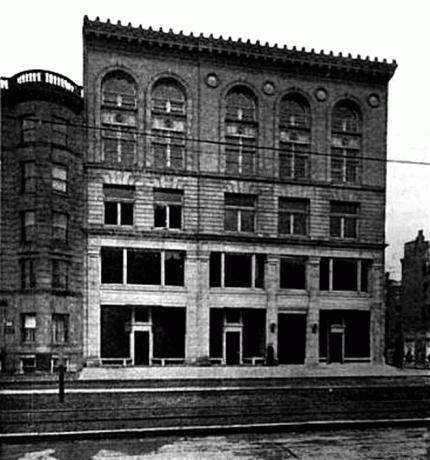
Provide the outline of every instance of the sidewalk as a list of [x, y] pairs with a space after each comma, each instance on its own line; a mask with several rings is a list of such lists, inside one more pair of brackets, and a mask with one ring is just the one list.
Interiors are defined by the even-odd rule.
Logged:
[[84, 368], [78, 377], [78, 381], [111, 380], [153, 380], [232, 379], [303, 378], [334, 377], [393, 377], [430, 376], [430, 369], [401, 369], [386, 365], [358, 364], [318, 364], [311, 365], [249, 366], [210, 366], [206, 367], [192, 366], [141, 367], [100, 367]]

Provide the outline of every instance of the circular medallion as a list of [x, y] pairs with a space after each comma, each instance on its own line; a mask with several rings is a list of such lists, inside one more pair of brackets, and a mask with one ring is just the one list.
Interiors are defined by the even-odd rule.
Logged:
[[380, 105], [380, 101], [378, 95], [374, 94], [371, 94], [368, 98], [368, 102], [371, 107], [374, 108], [378, 107]]
[[214, 74], [208, 74], [206, 78], [206, 82], [207, 86], [212, 87], [210, 88], [215, 88], [219, 85], [219, 81], [217, 76]]
[[327, 98], [327, 91], [323, 88], [318, 88], [315, 93], [315, 96], [318, 101], [325, 101]]
[[267, 95], [273, 95], [275, 91], [275, 87], [273, 83], [268, 81], [263, 86], [263, 92]]

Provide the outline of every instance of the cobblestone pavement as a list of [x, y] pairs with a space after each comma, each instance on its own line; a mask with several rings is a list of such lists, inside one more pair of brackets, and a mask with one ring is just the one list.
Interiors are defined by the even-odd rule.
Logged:
[[5, 444], [0, 447], [0, 459], [5, 460], [236, 460], [280, 460], [289, 459], [312, 460], [362, 460], [430, 460], [430, 427], [411, 427], [409, 428], [386, 428], [309, 432], [264, 434], [260, 433], [235, 434], [222, 436], [188, 437], [148, 437], [140, 439], [131, 439], [48, 442], [37, 444]]

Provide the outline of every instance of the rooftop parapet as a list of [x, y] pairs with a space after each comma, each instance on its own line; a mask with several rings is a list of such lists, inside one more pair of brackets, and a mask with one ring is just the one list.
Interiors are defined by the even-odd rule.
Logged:
[[98, 17], [93, 22], [85, 15], [83, 27], [84, 38], [93, 38], [125, 41], [129, 47], [134, 46], [146, 46], [180, 50], [190, 52], [207, 53], [213, 55], [228, 55], [238, 58], [270, 61], [288, 70], [304, 68], [309, 71], [327, 76], [335, 76], [339, 74], [344, 78], [346, 73], [349, 77], [361, 78], [366, 77], [370, 80], [386, 83], [391, 79], [397, 67], [396, 60], [389, 63], [385, 60], [380, 61], [376, 57], [373, 61], [368, 57], [362, 59], [360, 55], [356, 57], [349, 56], [336, 55], [332, 52], [327, 54], [322, 49], [319, 53], [314, 50], [307, 51], [303, 47], [300, 51], [295, 47], [289, 49], [285, 46], [279, 49], [277, 45], [271, 46], [267, 43], [263, 46], [258, 40], [254, 43], [247, 41], [220, 38], [214, 38], [212, 34], [208, 37], [193, 34], [185, 35], [182, 31], [178, 34], [174, 33], [171, 28], [167, 33], [160, 28], [157, 32], [151, 28], [133, 27], [130, 22], [126, 27], [119, 20], [117, 24], [112, 24], [109, 19], [105, 22], [100, 21]]
[[35, 69], [21, 72], [9, 78], [4, 77], [0, 78], [0, 87], [4, 93], [3, 100], [5, 104], [12, 104], [29, 100], [46, 100], [64, 104], [69, 106], [72, 110], [77, 111], [81, 110], [83, 103], [83, 89], [68, 78], [60, 74], [44, 70]]

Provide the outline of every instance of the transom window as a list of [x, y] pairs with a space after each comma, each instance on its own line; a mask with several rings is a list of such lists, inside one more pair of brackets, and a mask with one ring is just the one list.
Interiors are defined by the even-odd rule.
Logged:
[[294, 235], [306, 235], [308, 231], [309, 200], [304, 199], [290, 198], [283, 197], [279, 199], [278, 230], [279, 234]]
[[309, 107], [307, 102], [302, 98], [298, 96], [288, 96], [281, 101], [280, 114], [280, 122], [279, 177], [283, 179], [303, 179], [309, 177], [309, 156], [310, 134], [310, 128]]
[[357, 238], [358, 210], [360, 206], [356, 203], [332, 201], [330, 204], [330, 236], [341, 238]]
[[225, 193], [225, 230], [239, 232], [255, 232], [255, 219], [256, 197], [257, 196], [244, 194], [235, 194]]
[[331, 161], [331, 180], [335, 182], [344, 183], [358, 183], [360, 178], [359, 174], [360, 170], [361, 140], [361, 120], [358, 108], [347, 100], [336, 105], [332, 114], [332, 138]]
[[226, 138], [226, 173], [241, 174], [247, 175], [255, 173], [256, 158], [257, 140], [256, 105], [254, 95], [246, 88], [236, 88], [227, 95], [226, 102], [226, 116], [225, 120]]
[[182, 218], [183, 196], [183, 190], [161, 189], [154, 189], [154, 228], [177, 229], [182, 228]]
[[152, 148], [155, 167], [160, 168], [182, 169], [184, 167], [185, 155], [186, 115], [186, 98], [184, 90], [176, 81], [168, 79], [163, 79], [154, 86], [151, 96], [152, 124]]

